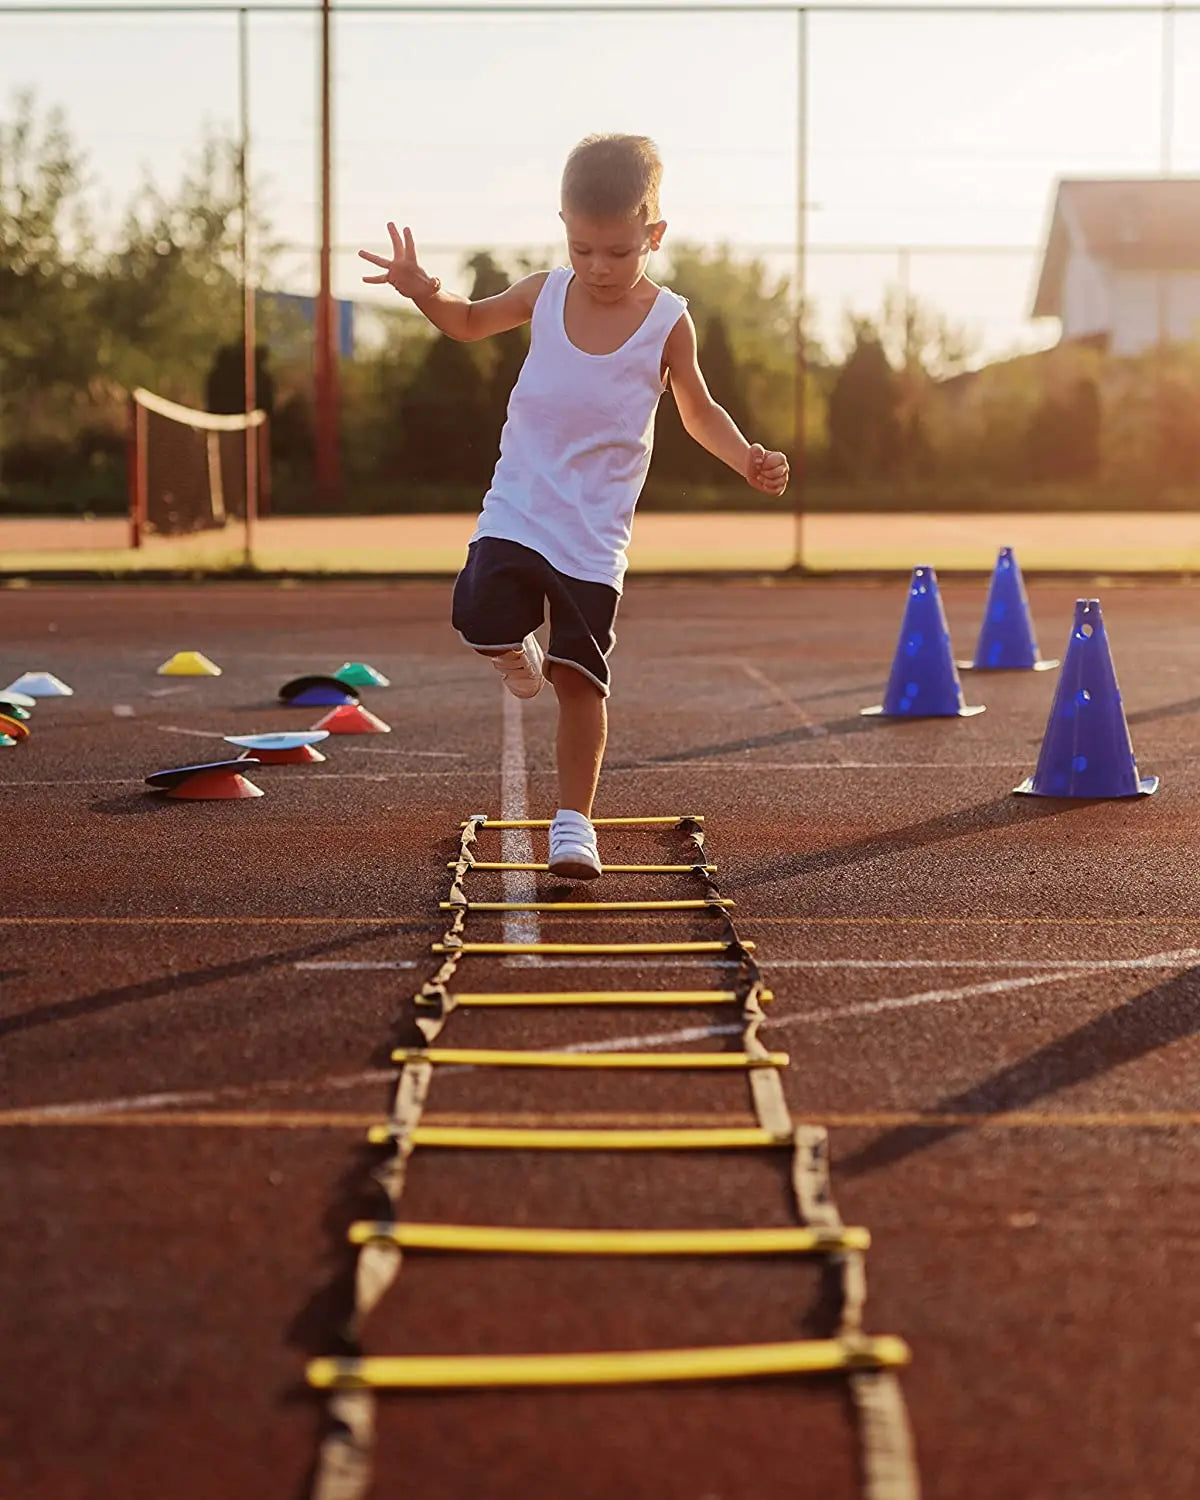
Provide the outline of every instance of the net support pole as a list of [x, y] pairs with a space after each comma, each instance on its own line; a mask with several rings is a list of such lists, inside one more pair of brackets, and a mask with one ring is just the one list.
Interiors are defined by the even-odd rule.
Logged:
[[332, 99], [331, 74], [331, 0], [321, 0], [320, 88], [320, 226], [319, 281], [315, 310], [314, 391], [317, 493], [323, 510], [337, 510], [340, 492], [337, 377], [331, 279], [332, 201], [331, 167]]
[[[249, 98], [249, 13], [243, 6], [238, 12], [238, 55], [240, 134], [239, 167], [240, 206], [240, 260], [242, 294], [244, 397], [243, 408], [247, 417], [257, 409], [255, 295], [251, 264], [251, 236], [249, 170], [250, 135]], [[248, 422], [244, 434], [245, 501], [244, 506], [244, 564], [248, 569], [254, 566], [254, 532], [258, 509], [259, 459], [259, 427]]]
[[796, 130], [796, 228], [795, 267], [793, 452], [791, 478], [793, 525], [793, 571], [804, 571], [804, 519], [807, 496], [807, 353], [806, 348], [808, 160], [808, 11], [801, 7], [796, 10], [797, 37]]
[[127, 454], [127, 482], [129, 499], [130, 548], [137, 549], [143, 545], [148, 505], [147, 413], [132, 392], [129, 399]]

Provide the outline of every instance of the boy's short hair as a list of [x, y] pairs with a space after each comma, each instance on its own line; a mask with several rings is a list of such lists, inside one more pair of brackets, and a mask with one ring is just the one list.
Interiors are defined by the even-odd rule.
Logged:
[[561, 194], [564, 207], [593, 218], [643, 219], [648, 223], [658, 222], [660, 217], [659, 195], [662, 175], [662, 163], [655, 143], [649, 137], [624, 134], [599, 134], [586, 137], [570, 153], [563, 172]]

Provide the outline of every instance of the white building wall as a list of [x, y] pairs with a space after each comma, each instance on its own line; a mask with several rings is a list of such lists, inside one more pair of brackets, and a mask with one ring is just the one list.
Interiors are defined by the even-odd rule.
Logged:
[[1162, 336], [1172, 343], [1200, 339], [1200, 272], [1170, 272], [1124, 271], [1111, 273], [1111, 303], [1113, 311], [1110, 346], [1113, 354], [1132, 357], [1154, 347]]
[[1064, 340], [1080, 338], [1109, 331], [1112, 316], [1109, 282], [1105, 268], [1083, 252], [1072, 250], [1068, 254], [1062, 289], [1062, 336]]

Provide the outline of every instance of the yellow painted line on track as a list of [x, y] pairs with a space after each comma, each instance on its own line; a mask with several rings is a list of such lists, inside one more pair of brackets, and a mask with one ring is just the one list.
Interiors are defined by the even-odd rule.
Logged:
[[[729, 1004], [738, 1003], [741, 998], [735, 990], [708, 990], [680, 991], [629, 990], [615, 991], [497, 992], [461, 992], [454, 997], [458, 1006], [491, 1007], [553, 1005], [673, 1005]], [[761, 990], [758, 995], [759, 1002], [769, 1002], [775, 998], [771, 990]]]
[[870, 1231], [860, 1227], [833, 1229], [790, 1227], [705, 1230], [569, 1229], [428, 1223], [397, 1223], [358, 1221], [351, 1224], [347, 1237], [352, 1244], [393, 1243], [407, 1249], [554, 1255], [710, 1255], [821, 1254], [870, 1248]]
[[454, 911], [464, 907], [469, 912], [498, 912], [535, 911], [551, 914], [558, 911], [579, 912], [627, 912], [642, 911], [651, 912], [675, 910], [723, 910], [735, 908], [736, 903], [731, 900], [710, 901], [680, 899], [682, 900], [607, 902], [561, 902], [552, 900], [525, 902], [494, 902], [469, 900], [465, 902], [439, 902], [440, 910]]
[[[676, 827], [684, 821], [700, 824], [704, 823], [704, 816], [699, 814], [687, 814], [676, 816], [617, 817], [595, 817], [590, 820], [594, 826], [627, 827], [665, 825]], [[490, 818], [478, 824], [481, 829], [547, 829], [552, 826], [552, 819], [520, 819], [506, 820]], [[463, 828], [470, 826], [468, 822], [461, 822], [459, 826]]]
[[122, 1110], [109, 1113], [49, 1113], [42, 1108], [0, 1111], [0, 1128], [29, 1127], [100, 1127], [161, 1128], [166, 1127], [256, 1129], [362, 1129], [378, 1119], [378, 1111], [369, 1114], [335, 1111], [221, 1110]]
[[354, 1359], [314, 1359], [306, 1367], [309, 1384], [319, 1388], [421, 1388], [631, 1384], [756, 1377], [907, 1365], [911, 1357], [907, 1344], [896, 1337], [862, 1338], [854, 1340], [819, 1340], [760, 1345], [565, 1354], [430, 1356], [382, 1356]]
[[[709, 864], [699, 865], [676, 864], [672, 865], [633, 864], [607, 864], [603, 866], [605, 874], [622, 873], [688, 873], [698, 868], [707, 873], [715, 873], [718, 866]], [[474, 861], [468, 866], [471, 871], [519, 871], [548, 872], [548, 864], [533, 862], [496, 862]], [[457, 869], [457, 862], [448, 860], [446, 869]]]
[[[310, 1128], [359, 1130], [378, 1124], [378, 1112], [295, 1110], [122, 1110], [87, 1112], [75, 1106], [48, 1106], [0, 1111], [0, 1128], [76, 1127], [280, 1129]], [[985, 1130], [1050, 1130], [1200, 1129], [1200, 1110], [1160, 1111], [1136, 1112], [1055, 1113], [1017, 1112], [993, 1115], [905, 1112], [807, 1113], [796, 1122], [835, 1128], [893, 1129], [906, 1128]], [[625, 1122], [668, 1122], [681, 1118], [713, 1124], [726, 1116], [621, 1115]], [[476, 1126], [493, 1117], [445, 1115], [430, 1118]], [[539, 1116], [494, 1117], [508, 1122], [548, 1118]], [[569, 1116], [576, 1121], [612, 1119], [607, 1115]]]
[[[1166, 917], [1070, 917], [1010, 916], [926, 917], [910, 916], [841, 917], [830, 916], [744, 917], [745, 924], [813, 927], [994, 926], [1178, 927], [1189, 928], [1200, 923], [1200, 913]], [[101, 925], [173, 925], [188, 926], [275, 925], [360, 926], [415, 922], [430, 923], [428, 912], [404, 914], [391, 913], [355, 916], [263, 915], [182, 916], [178, 915], [0, 915], [0, 927]], [[477, 864], [473, 869], [544, 869], [544, 866]], [[690, 872], [694, 866], [640, 867], [630, 868]], [[627, 867], [605, 866], [607, 873], [618, 872]], [[562, 903], [548, 903], [546, 911]]]
[[[702, 1127], [641, 1129], [619, 1124], [602, 1128], [457, 1126], [431, 1124], [415, 1126], [409, 1137], [417, 1147], [468, 1149], [597, 1150], [653, 1150], [791, 1148], [793, 1134], [779, 1135], [758, 1127], [706, 1128]], [[370, 1144], [388, 1144], [398, 1133], [391, 1122], [372, 1126], [367, 1133]]]
[[[467, 942], [451, 944], [433, 943], [430, 950], [437, 954], [460, 952], [466, 955], [525, 954], [550, 953], [583, 955], [594, 954], [660, 954], [683, 953], [725, 953], [731, 945], [726, 941], [698, 941], [670, 943], [621, 943]], [[742, 945], [751, 952], [756, 945], [748, 942]]]
[[392, 914], [356, 917], [241, 915], [205, 916], [155, 915], [88, 916], [84, 915], [58, 916], [0, 916], [0, 926], [185, 926], [212, 927], [271, 925], [298, 926], [377, 926], [404, 923], [430, 924], [429, 914], [422, 913], [403, 915]]
[[401, 1064], [424, 1060], [435, 1064], [510, 1067], [650, 1069], [746, 1069], [762, 1066], [781, 1068], [789, 1065], [788, 1053], [776, 1052], [762, 1058], [733, 1053], [578, 1052], [481, 1049], [429, 1048], [425, 1049], [396, 1049], [391, 1055], [393, 1061]]

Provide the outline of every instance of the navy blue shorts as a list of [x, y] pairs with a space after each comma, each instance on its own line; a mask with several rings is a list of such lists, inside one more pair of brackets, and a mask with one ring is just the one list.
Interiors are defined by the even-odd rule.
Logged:
[[528, 635], [543, 624], [549, 604], [550, 634], [546, 662], [565, 664], [585, 674], [607, 697], [610, 683], [608, 657], [615, 643], [614, 622], [621, 596], [612, 586], [573, 578], [555, 569], [540, 553], [512, 541], [485, 536], [469, 545], [467, 561], [454, 584], [452, 623], [467, 646], [491, 651], [519, 646]]

